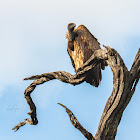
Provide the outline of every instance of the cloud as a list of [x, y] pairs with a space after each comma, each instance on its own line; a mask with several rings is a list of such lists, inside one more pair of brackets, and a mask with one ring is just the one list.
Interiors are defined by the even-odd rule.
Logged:
[[[88, 1], [79, 0], [75, 1], [73, 0], [63, 1], [65, 0], [55, 1], [44, 0], [38, 1], [29, 0], [21, 1], [15, 0], [11, 2], [10, 0], [0, 1], [0, 16], [1, 20], [0, 27], [0, 44], [1, 48], [0, 55], [0, 62], [1, 68], [0, 72], [1, 84], [4, 85], [13, 83], [17, 83], [25, 77], [33, 74], [37, 74], [58, 69], [62, 69], [63, 65], [67, 66], [70, 71], [73, 71], [68, 55], [66, 50], [67, 44], [67, 40], [65, 39], [66, 27], [69, 22], [75, 22], [77, 25], [82, 24], [86, 25], [89, 30], [98, 38], [101, 43], [119, 49], [120, 53], [125, 53], [124, 47], [127, 43], [127, 40], [131, 38], [140, 36], [140, 19], [139, 17], [140, 13], [139, 6], [140, 2], [137, 0], [132, 1], [128, 0], [112, 0], [106, 0], [108, 1], [100, 0], [86, 0]], [[65, 66], [64, 69], [68, 69]]]

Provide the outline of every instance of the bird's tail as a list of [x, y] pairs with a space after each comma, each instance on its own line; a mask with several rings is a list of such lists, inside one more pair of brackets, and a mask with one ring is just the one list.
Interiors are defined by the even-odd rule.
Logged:
[[85, 81], [88, 83], [89, 83], [94, 86], [97, 87], [98, 87], [102, 78], [101, 69], [101, 64], [98, 64], [98, 65], [93, 68], [95, 69], [93, 69], [90, 71], [89, 71]]

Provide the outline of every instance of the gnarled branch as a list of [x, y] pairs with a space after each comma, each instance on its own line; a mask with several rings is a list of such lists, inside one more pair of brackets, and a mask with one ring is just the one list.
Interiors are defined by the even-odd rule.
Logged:
[[[34, 80], [26, 89], [24, 93], [24, 95], [29, 106], [31, 111], [27, 114], [29, 114], [31, 118], [30, 123], [28, 122], [28, 124], [35, 125], [39, 122], [38, 121], [36, 111], [36, 107], [32, 99], [30, 94], [31, 94], [36, 87], [36, 86], [44, 83], [54, 79], [57, 79], [65, 83], [68, 83], [74, 85], [74, 86], [79, 84], [83, 82], [85, 82], [84, 81], [86, 77], [87, 72], [92, 69], [99, 63], [101, 59], [107, 59], [107, 53], [106, 49], [101, 49], [103, 50], [97, 50], [91, 57], [83, 66], [83, 67], [79, 69], [77, 73], [75, 75], [71, 75], [70, 73], [64, 71], [60, 71], [48, 73], [46, 73], [39, 75], [32, 76], [24, 79], [25, 80]], [[26, 124], [27, 124], [27, 121], [23, 121], [25, 122], [20, 122], [18, 125], [13, 128], [13, 130], [17, 131], [20, 127]]]
[[84, 82], [87, 72], [92, 69], [103, 59], [106, 60], [107, 63], [110, 67], [112, 71], [113, 75], [113, 89], [112, 93], [108, 99], [101, 117], [97, 132], [96, 133], [94, 137], [85, 129], [83, 127], [78, 121], [77, 119], [71, 111], [65, 106], [61, 104], [60, 105], [64, 107], [70, 118], [70, 120], [74, 127], [78, 129], [88, 140], [114, 140], [116, 135], [117, 129], [121, 119], [123, 112], [130, 101], [132, 96], [133, 95], [140, 77], [140, 48], [138, 51], [130, 71], [129, 72], [123, 61], [121, 57], [116, 50], [113, 49], [107, 46], [103, 46], [107, 49], [101, 49], [96, 51], [91, 57], [83, 66], [83, 67], [79, 69], [75, 75], [71, 75], [70, 73], [62, 71], [47, 73], [40, 75], [33, 76], [25, 79], [26, 80], [30, 79], [34, 79], [33, 83], [25, 90], [25, 96], [26, 100], [30, 107], [31, 112], [29, 112], [30, 117], [31, 117], [30, 121], [24, 121], [23, 123], [19, 123], [18, 125], [12, 128], [17, 130], [22, 126], [28, 123], [29, 124], [36, 125], [38, 122], [36, 115], [36, 107], [31, 98], [30, 95], [37, 85], [42, 84], [50, 80], [57, 79], [63, 82], [73, 84], [71, 85], [76, 85], [81, 83]]
[[118, 125], [119, 125], [123, 112], [126, 107], [131, 99], [132, 96], [134, 92], [136, 86], [138, 82], [139, 78], [140, 68], [139, 70], [140, 64], [140, 49], [139, 49], [134, 61], [134, 62], [130, 71], [128, 71], [122, 59], [118, 53], [113, 49], [109, 49], [111, 48], [107, 47], [108, 53], [108, 58], [107, 62], [110, 67], [111, 67], [113, 74], [113, 90], [111, 95], [108, 100], [106, 104], [99, 123], [98, 129], [94, 138], [98, 140], [114, 140], [116, 135]]

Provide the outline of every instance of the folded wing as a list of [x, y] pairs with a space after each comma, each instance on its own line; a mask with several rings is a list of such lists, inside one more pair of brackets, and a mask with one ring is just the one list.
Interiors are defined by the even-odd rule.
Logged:
[[[68, 54], [69, 54], [73, 65], [76, 71], [89, 59], [96, 50], [100, 49], [100, 43], [98, 41], [89, 31], [84, 25], [79, 25], [77, 29], [74, 30], [75, 35], [75, 39], [72, 41], [68, 41]], [[105, 66], [104, 62], [102, 63], [101, 63], [96, 66], [90, 71], [89, 72], [86, 78], [86, 82], [91, 84], [92, 85], [96, 87], [98, 87], [99, 84], [101, 80], [102, 76], [101, 71], [101, 67], [103, 70]]]

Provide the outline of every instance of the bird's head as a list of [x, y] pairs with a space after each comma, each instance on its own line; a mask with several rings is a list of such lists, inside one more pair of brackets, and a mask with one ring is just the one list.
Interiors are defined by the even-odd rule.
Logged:
[[68, 31], [71, 31], [72, 32], [76, 26], [76, 24], [74, 23], [69, 23], [67, 27]]

